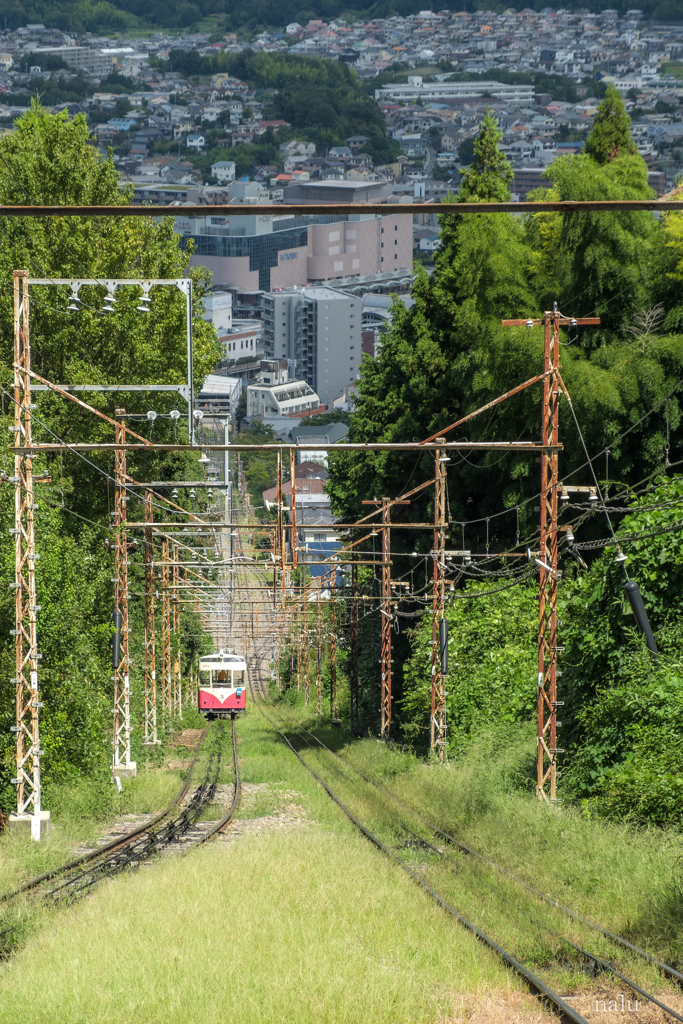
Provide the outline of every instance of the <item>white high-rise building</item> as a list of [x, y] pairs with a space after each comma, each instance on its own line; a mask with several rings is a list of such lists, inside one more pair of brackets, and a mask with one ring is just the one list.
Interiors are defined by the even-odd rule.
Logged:
[[327, 407], [358, 375], [361, 358], [362, 301], [360, 297], [328, 287], [310, 287], [268, 293], [262, 296], [262, 315], [264, 350], [267, 358], [296, 360], [296, 374], [309, 384]]

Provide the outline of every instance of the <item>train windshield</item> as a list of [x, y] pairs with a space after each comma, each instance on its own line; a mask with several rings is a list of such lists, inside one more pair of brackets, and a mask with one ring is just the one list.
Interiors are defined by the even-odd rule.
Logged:
[[202, 668], [199, 673], [201, 686], [210, 688], [217, 687], [238, 687], [244, 685], [244, 669], [234, 669], [220, 668], [212, 670]]

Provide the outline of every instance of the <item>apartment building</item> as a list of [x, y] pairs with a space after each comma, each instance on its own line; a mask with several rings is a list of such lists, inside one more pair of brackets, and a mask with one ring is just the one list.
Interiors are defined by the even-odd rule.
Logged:
[[261, 360], [261, 369], [255, 382], [247, 386], [247, 416], [252, 417], [259, 417], [267, 419], [289, 416], [303, 416], [320, 407], [319, 397], [306, 381], [301, 379], [290, 380], [286, 360]]
[[267, 358], [295, 360], [297, 374], [313, 388], [325, 406], [329, 406], [358, 375], [362, 352], [362, 301], [360, 297], [328, 287], [305, 287], [267, 293], [261, 299], [264, 350]]

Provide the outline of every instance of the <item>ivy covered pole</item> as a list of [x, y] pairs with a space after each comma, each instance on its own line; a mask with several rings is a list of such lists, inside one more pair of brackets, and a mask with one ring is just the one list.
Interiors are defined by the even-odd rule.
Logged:
[[116, 441], [118, 446], [115, 453], [115, 535], [114, 621], [117, 634], [114, 638], [114, 711], [113, 760], [112, 775], [129, 778], [136, 776], [136, 764], [131, 761], [130, 682], [128, 594], [128, 552], [126, 528], [127, 518], [126, 473], [126, 442], [125, 409], [116, 409]]
[[[435, 492], [434, 515], [432, 611], [432, 670], [430, 736], [430, 746], [437, 754], [439, 760], [444, 761], [446, 754], [446, 727], [445, 682], [439, 643], [440, 631], [440, 623], [444, 616], [445, 591], [444, 568], [445, 559], [446, 493], [446, 472], [445, 468], [448, 458], [444, 449], [437, 449], [435, 453]], [[437, 438], [437, 441], [445, 441], [445, 438]]]
[[554, 302], [552, 311], [546, 311], [542, 320], [503, 320], [502, 326], [544, 326], [544, 366], [542, 412], [542, 436], [540, 510], [540, 542], [537, 562], [540, 567], [537, 704], [537, 798], [547, 803], [556, 800], [557, 765], [557, 707], [562, 704], [557, 699], [557, 601], [559, 453], [559, 399], [562, 387], [560, 373], [559, 326], [599, 325], [600, 318], [571, 318], [562, 316]]
[[353, 735], [359, 730], [359, 691], [358, 650], [359, 610], [358, 599], [358, 566], [354, 563], [351, 567], [350, 633], [349, 666], [350, 702], [350, 730]]
[[[156, 668], [155, 603], [154, 567], [154, 553], [152, 528], [149, 526], [145, 528], [145, 679], [145, 711], [144, 742], [152, 746], [158, 744], [157, 729]], [[152, 491], [145, 489], [145, 520], [150, 524], [153, 520]]]
[[15, 541], [15, 640], [16, 674], [14, 680], [16, 691], [16, 760], [17, 812], [9, 817], [10, 827], [30, 827], [32, 841], [39, 841], [43, 832], [49, 830], [49, 812], [41, 810], [40, 751], [37, 631], [36, 554], [34, 520], [34, 493], [31, 414], [28, 270], [14, 270], [14, 427], [15, 443], [28, 451], [15, 453], [14, 483], [15, 487], [15, 520], [13, 532]]

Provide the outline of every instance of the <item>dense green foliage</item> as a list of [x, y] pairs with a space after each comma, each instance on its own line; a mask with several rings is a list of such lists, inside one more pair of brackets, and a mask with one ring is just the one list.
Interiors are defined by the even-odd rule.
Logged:
[[[564, 316], [601, 316], [600, 327], [567, 327], [560, 332], [561, 372], [573, 405], [560, 404], [560, 478], [574, 484], [593, 483], [585, 458], [590, 452], [599, 481], [635, 510], [616, 526], [631, 578], [639, 583], [661, 653], [656, 661], [646, 652], [622, 588], [626, 577], [613, 548], [580, 551], [578, 560], [562, 545], [561, 621], [563, 722], [560, 743], [567, 752], [562, 788], [566, 797], [583, 801], [587, 812], [679, 825], [683, 744], [677, 711], [682, 700], [680, 508], [683, 480], [666, 478], [666, 465], [677, 462], [683, 443], [679, 393], [683, 378], [683, 212], [657, 219], [648, 212], [541, 213], [521, 218], [497, 214], [441, 215], [442, 241], [431, 277], [419, 270], [409, 310], [398, 298], [378, 358], [364, 361], [349, 433], [351, 441], [400, 441], [430, 437], [543, 370], [543, 327], [502, 327], [503, 318], [535, 319], [556, 300]], [[445, 612], [450, 624], [447, 712], [449, 744], [455, 752], [485, 727], [534, 718], [537, 671], [537, 606], [532, 582], [498, 592], [505, 579], [488, 580], [470, 571], [466, 589], [456, 591]], [[538, 468], [526, 455], [450, 454], [446, 547], [481, 552], [538, 546]], [[557, 160], [545, 173], [552, 186], [542, 196], [562, 199], [651, 198], [645, 165], [634, 149], [620, 103], [607, 93], [586, 153]], [[397, 495], [434, 476], [432, 454], [335, 453], [328, 484], [334, 508], [347, 522], [365, 514], [361, 502], [368, 493]], [[397, 670], [393, 682], [402, 735], [424, 750], [428, 737], [431, 686], [432, 620], [414, 603], [415, 628], [395, 638]], [[540, 383], [453, 431], [450, 440], [536, 439], [540, 429]], [[466, 177], [466, 199], [507, 198], [508, 169], [496, 149], [498, 130], [489, 117], [474, 145], [474, 159]], [[428, 557], [410, 565], [411, 591], [431, 590], [431, 536], [393, 531], [394, 575], [402, 572], [401, 552], [422, 551]], [[561, 525], [571, 524], [580, 543], [609, 533], [602, 515], [561, 511]], [[433, 516], [433, 486], [412, 494], [409, 507], [392, 509], [392, 519], [424, 522]], [[628, 500], [631, 493], [646, 486], [642, 499]], [[376, 581], [366, 582], [368, 593], [378, 593]]]
[[379, 145], [386, 145], [384, 120], [375, 101], [366, 95], [355, 72], [344, 63], [314, 58], [246, 51], [238, 53], [219, 53], [214, 56], [202, 56], [195, 50], [170, 50], [168, 62], [158, 62], [159, 66], [182, 72], [186, 76], [226, 72], [249, 83], [256, 90], [277, 89], [264, 112], [265, 119], [283, 119], [295, 129], [305, 131], [307, 137], [320, 148], [341, 144], [351, 135], [364, 134]]
[[[169, 3], [139, 0], [80, 0], [76, 3], [68, 3], [63, 0], [8, 0], [3, 8], [8, 28], [16, 28], [26, 24], [40, 22], [73, 32], [122, 32], [131, 27], [144, 26], [179, 30], [191, 28], [207, 18], [220, 19], [219, 23], [224, 30], [244, 30], [253, 31], [271, 27], [284, 27], [288, 22], [297, 21], [304, 24], [311, 18], [333, 19], [338, 18], [366, 19], [415, 14], [422, 9], [418, 0], [376, 0], [371, 4], [347, 3], [342, 0], [319, 0], [308, 7], [299, 0], [175, 0]], [[643, 0], [641, 7], [646, 17], [667, 21], [681, 20], [677, 0]], [[605, 8], [605, 0], [569, 0], [568, 10], [585, 9], [598, 12]], [[454, 11], [473, 11], [483, 9], [478, 0], [449, 1], [444, 9]], [[487, 0], [486, 10], [502, 13], [506, 8], [502, 0]], [[535, 10], [542, 10], [544, 0], [533, 0], [528, 6]], [[625, 0], [616, 5], [622, 16], [629, 8]]]
[[[39, 460], [36, 469], [48, 469], [53, 483], [40, 486], [36, 530], [41, 558], [37, 581], [40, 612], [41, 688], [45, 705], [42, 734], [44, 783], [107, 772], [111, 700], [110, 653], [113, 555], [101, 545], [111, 539], [113, 455], [96, 453], [86, 459], [68, 452]], [[56, 383], [125, 384], [181, 383], [186, 380], [186, 297], [173, 285], [152, 288], [150, 313], [137, 313], [141, 291], [136, 286], [117, 291], [114, 313], [102, 313], [105, 284], [83, 287], [79, 312], [68, 312], [69, 289], [51, 284], [31, 288], [32, 367]], [[13, 353], [13, 269], [26, 268], [31, 277], [43, 279], [180, 278], [186, 273], [189, 254], [180, 250], [172, 223], [148, 219], [4, 218], [0, 235], [0, 385], [11, 385]], [[85, 118], [48, 115], [36, 104], [0, 142], [0, 199], [1, 203], [116, 204], [123, 202], [116, 169], [89, 144]], [[13, 627], [13, 547], [5, 545], [0, 565], [2, 626], [0, 702], [0, 807], [11, 807], [14, 738], [7, 729], [14, 716], [14, 648], [8, 631]], [[53, 393], [35, 395], [34, 440], [112, 440], [112, 426]], [[127, 413], [143, 414], [144, 425], [133, 425], [148, 435], [147, 410], [168, 411], [180, 400], [178, 394], [137, 392], [126, 394], [89, 393], [86, 400], [110, 416], [124, 401]], [[196, 456], [128, 456], [128, 472], [139, 480], [197, 477]], [[205, 277], [194, 272], [195, 385], [199, 385], [219, 355], [213, 329], [201, 316]], [[138, 682], [144, 661], [140, 596], [143, 549], [130, 554], [132, 676]], [[186, 660], [206, 642], [193, 612], [183, 611], [182, 648]], [[0, 496], [0, 518], [4, 537], [13, 523], [13, 493], [7, 487]], [[13, 418], [12, 396], [5, 390], [1, 407], [5, 436]], [[170, 419], [156, 421], [156, 440], [174, 440], [174, 429]], [[140, 723], [142, 686], [135, 686], [134, 721]], [[128, 517], [143, 518], [142, 502], [130, 499]], [[159, 506], [154, 518], [164, 520], [167, 511]], [[3, 444], [4, 468], [12, 465]]]
[[[537, 660], [534, 644], [537, 632], [537, 613], [536, 592], [534, 586], [522, 586], [481, 598], [467, 599], [464, 595], [497, 588], [482, 585], [481, 581], [471, 581], [458, 597], [447, 604], [445, 617], [449, 624], [449, 672], [447, 680], [447, 716], [450, 728], [459, 743], [486, 725], [529, 720], [536, 704], [535, 667]], [[401, 706], [401, 727], [407, 737], [425, 739], [429, 730], [431, 690], [432, 625], [431, 616], [426, 614], [412, 638], [410, 659], [404, 667], [405, 690]]]
[[504, 135], [488, 107], [473, 146], [473, 158], [467, 171], [462, 178], [458, 195], [458, 202], [509, 202], [511, 198], [509, 186], [514, 176], [511, 164], [501, 153], [498, 147]]
[[630, 134], [630, 120], [619, 92], [613, 84], [608, 84], [604, 98], [596, 114], [593, 127], [584, 147], [585, 153], [597, 163], [604, 164], [622, 155], [632, 155], [637, 151]]

